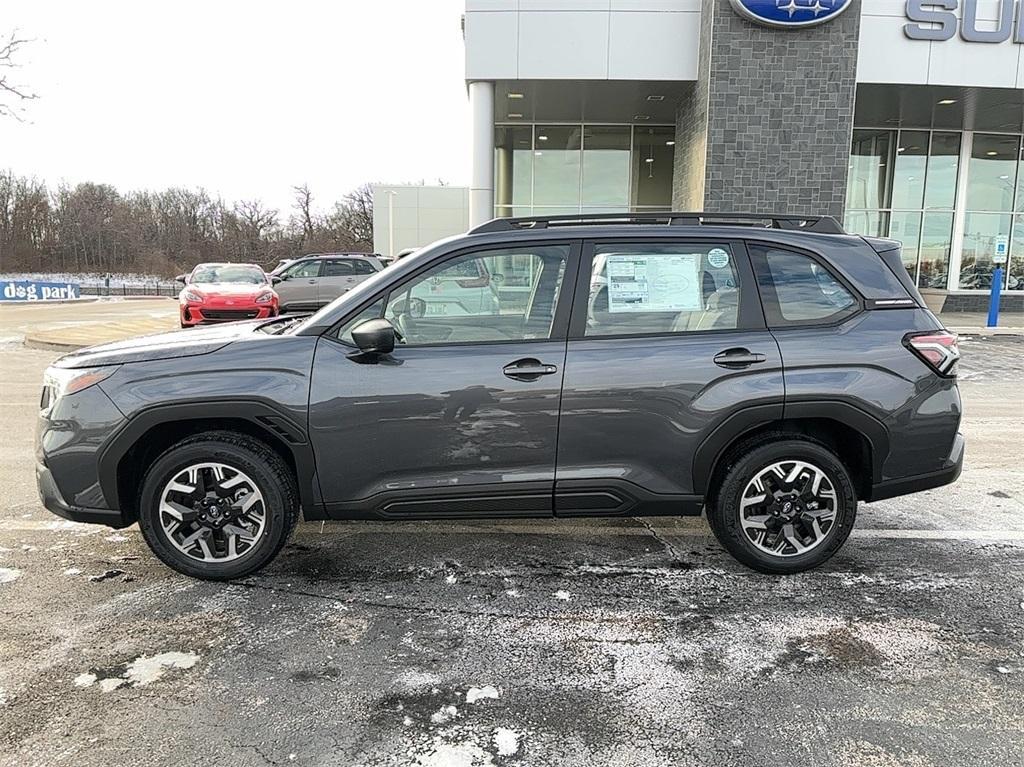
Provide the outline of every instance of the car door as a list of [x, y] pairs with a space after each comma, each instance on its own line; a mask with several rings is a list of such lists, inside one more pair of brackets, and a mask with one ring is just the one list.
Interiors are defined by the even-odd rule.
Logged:
[[278, 294], [280, 305], [283, 310], [296, 310], [317, 308], [318, 300], [318, 284], [321, 267], [321, 259], [308, 259], [296, 263], [283, 270], [279, 276], [281, 281], [275, 283], [274, 288]]
[[641, 239], [589, 242], [584, 247], [567, 347], [558, 447], [555, 506], [557, 515], [625, 513], [700, 513], [707, 462], [715, 457], [716, 435], [748, 420], [781, 418], [784, 398], [781, 358], [777, 344], [766, 328], [750, 263], [741, 241]]
[[323, 260], [323, 267], [318, 285], [318, 301], [320, 305], [325, 305], [352, 288], [358, 283], [355, 264], [356, 260], [348, 258], [328, 258]]
[[[565, 338], [579, 247], [563, 240], [512, 248], [471, 249], [424, 266], [415, 274], [367, 301], [335, 331], [320, 338], [313, 363], [309, 420], [320, 485], [328, 511], [334, 516], [551, 515]], [[466, 271], [502, 282], [505, 277], [529, 283], [530, 291], [499, 292], [495, 304], [475, 304], [455, 315], [428, 313], [428, 300], [435, 287]], [[366, 319], [383, 316], [395, 325], [403, 338], [390, 356], [366, 358], [352, 345], [350, 329]]]

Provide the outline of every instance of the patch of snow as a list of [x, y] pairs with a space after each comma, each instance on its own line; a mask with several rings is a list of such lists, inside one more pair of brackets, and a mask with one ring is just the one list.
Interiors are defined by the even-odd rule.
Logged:
[[519, 737], [518, 733], [510, 729], [499, 727], [494, 732], [493, 740], [499, 756], [511, 756], [517, 753], [519, 749]]
[[109, 542], [118, 543], [127, 541], [130, 539], [126, 536], [121, 534], [115, 534], [104, 537], [106, 538], [103, 539]]
[[410, 691], [414, 691], [435, 686], [440, 682], [440, 677], [431, 673], [413, 670], [407, 670], [400, 675], [396, 681], [398, 685]]
[[516, 589], [510, 589], [505, 591], [506, 596], [513, 598], [519, 598], [522, 594]]
[[558, 600], [568, 601], [572, 598], [570, 592], [563, 590], [559, 590], [554, 593], [553, 597]]
[[484, 699], [499, 699], [499, 692], [493, 685], [487, 685], [481, 688], [477, 687], [471, 687], [466, 694], [466, 703], [471, 704], [475, 703], [479, 700]]
[[126, 680], [122, 678], [106, 678], [99, 681], [99, 687], [103, 693], [109, 693], [127, 683]]
[[410, 726], [413, 724], [413, 720], [408, 716], [407, 715], [403, 717], [403, 725], [406, 726]]
[[431, 722], [435, 724], [445, 724], [458, 716], [458, 711], [456, 707], [452, 705], [443, 706], [443, 707], [431, 715]]
[[73, 567], [64, 570], [63, 574], [67, 576], [76, 576], [82, 574], [82, 569]]
[[415, 765], [419, 767], [486, 767], [494, 764], [491, 755], [474, 742], [470, 740], [460, 743], [452, 744], [436, 739], [431, 747], [429, 752], [416, 757]]
[[97, 679], [96, 674], [85, 672], [75, 677], [73, 681], [74, 686], [79, 687], [88, 687], [96, 683]]
[[0, 584], [10, 583], [21, 577], [23, 571], [13, 568], [0, 568]]
[[198, 661], [200, 656], [191, 652], [166, 652], [150, 657], [143, 655], [128, 665], [124, 678], [134, 686], [145, 686], [160, 679], [169, 669], [191, 669]]
[[453, 574], [448, 574], [445, 579], [446, 583], [450, 585], [454, 585], [457, 581], [457, 577]]

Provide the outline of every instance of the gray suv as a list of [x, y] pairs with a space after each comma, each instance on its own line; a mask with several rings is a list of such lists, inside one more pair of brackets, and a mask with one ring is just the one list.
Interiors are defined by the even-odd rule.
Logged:
[[945, 485], [959, 477], [963, 458], [956, 340], [925, 306], [901, 262], [899, 242], [848, 235], [831, 217], [666, 214], [497, 219], [460, 236], [441, 241], [375, 274], [313, 316], [252, 321], [108, 344], [66, 355], [47, 371], [39, 418], [37, 481], [44, 505], [62, 518], [121, 527], [137, 522], [156, 556], [181, 573], [210, 580], [243, 577], [273, 560], [303, 513], [307, 520], [697, 515], [705, 510], [716, 538], [742, 563], [766, 573], [795, 573], [824, 563], [843, 545], [854, 523], [858, 504]]
[[334, 300], [383, 268], [381, 261], [374, 254], [312, 254], [278, 266], [270, 278], [278, 295], [281, 313], [308, 311], [315, 311]]

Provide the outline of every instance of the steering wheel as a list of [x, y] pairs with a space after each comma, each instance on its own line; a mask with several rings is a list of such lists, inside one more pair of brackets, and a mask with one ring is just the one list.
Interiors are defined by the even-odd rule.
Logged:
[[426, 315], [427, 307], [426, 303], [423, 299], [414, 297], [396, 302], [393, 309], [394, 323], [403, 339], [416, 336], [416, 320], [422, 318]]

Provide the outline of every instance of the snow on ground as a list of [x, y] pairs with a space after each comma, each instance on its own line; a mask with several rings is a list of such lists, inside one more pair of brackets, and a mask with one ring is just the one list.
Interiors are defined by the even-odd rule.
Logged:
[[[34, 281], [64, 283], [70, 283], [89, 286], [103, 286], [108, 275], [101, 273], [62, 273], [24, 272], [22, 273], [0, 273], [0, 281]], [[113, 273], [109, 275], [111, 285], [134, 285], [139, 286], [159, 284], [168, 284], [173, 282], [173, 278], [149, 274]]]
[[170, 651], [151, 656], [142, 655], [126, 665], [122, 674], [101, 678], [94, 672], [85, 672], [75, 677], [72, 684], [77, 687], [90, 687], [97, 683], [103, 693], [107, 693], [125, 685], [136, 687], [146, 686], [160, 679], [171, 669], [190, 669], [198, 662], [199, 657], [196, 653]]
[[23, 574], [20, 570], [12, 568], [0, 568], [0, 584], [10, 583], [18, 579]]

